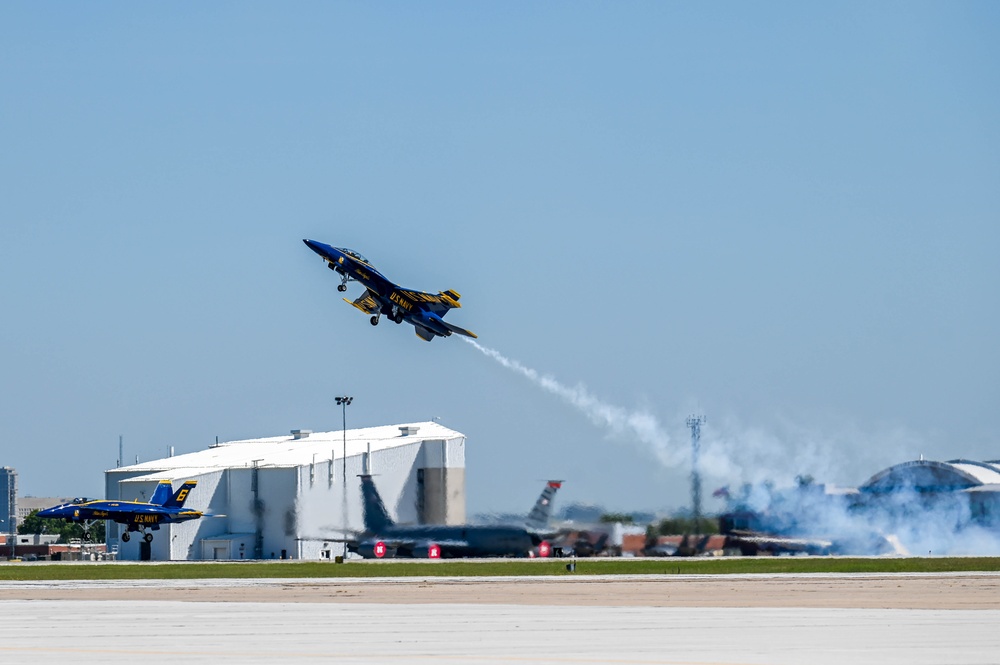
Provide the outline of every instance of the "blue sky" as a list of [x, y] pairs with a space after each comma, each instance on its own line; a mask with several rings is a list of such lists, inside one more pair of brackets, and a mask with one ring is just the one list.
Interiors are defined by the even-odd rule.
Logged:
[[[306, 3], [70, 4], [14, 2], [0, 6], [0, 333], [5, 353], [0, 389], [4, 464], [17, 468], [24, 494], [98, 495], [124, 434], [127, 459], [200, 449], [211, 441], [340, 428], [334, 394], [352, 393], [349, 427], [437, 418], [468, 436], [469, 511], [527, 509], [544, 477], [567, 479], [560, 502], [591, 501], [616, 509], [663, 509], [687, 502], [685, 415], [704, 412], [711, 469], [705, 488], [807, 471], [821, 480], [854, 486], [888, 464], [918, 457], [1000, 459], [1000, 218], [1000, 8], [994, 3]], [[334, 278], [300, 240], [308, 237], [363, 252], [389, 277], [415, 289], [460, 291], [464, 306], [448, 318], [478, 333], [483, 344], [603, 403], [656, 420], [655, 446], [536, 386], [454, 338], [424, 344], [408, 327], [378, 326], [339, 300]]]

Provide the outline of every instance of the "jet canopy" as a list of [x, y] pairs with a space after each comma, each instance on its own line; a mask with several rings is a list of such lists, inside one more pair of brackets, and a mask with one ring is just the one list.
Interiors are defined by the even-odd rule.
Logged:
[[340, 248], [341, 251], [351, 257], [365, 263], [370, 265], [370, 261], [365, 257], [359, 253], [353, 250], [346, 248]]

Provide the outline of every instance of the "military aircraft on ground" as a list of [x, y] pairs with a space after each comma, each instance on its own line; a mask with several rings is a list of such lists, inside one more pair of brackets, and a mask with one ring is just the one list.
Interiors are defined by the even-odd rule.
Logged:
[[444, 321], [444, 317], [448, 310], [461, 307], [459, 303], [460, 294], [452, 290], [433, 294], [400, 287], [385, 277], [361, 254], [346, 248], [337, 248], [314, 240], [304, 239], [305, 244], [323, 258], [329, 268], [337, 272], [342, 277], [338, 291], [346, 292], [348, 282], [357, 281], [366, 287], [365, 292], [354, 301], [343, 299], [366, 314], [371, 315], [370, 321], [373, 326], [378, 324], [382, 314], [397, 324], [405, 321], [413, 325], [418, 336], [429, 342], [437, 336], [447, 337], [455, 333], [473, 338], [477, 337], [474, 333]]
[[360, 475], [364, 506], [364, 521], [366, 532], [357, 540], [348, 542], [348, 550], [367, 558], [405, 558], [512, 557], [550, 556], [551, 548], [545, 539], [553, 496], [561, 486], [561, 481], [549, 481], [525, 522], [525, 526], [459, 525], [397, 525], [390, 517], [370, 475]]
[[194, 480], [186, 481], [175, 494], [170, 480], [162, 480], [148, 503], [132, 501], [112, 500], [93, 500], [79, 497], [68, 503], [43, 510], [38, 513], [39, 517], [82, 523], [84, 528], [84, 540], [89, 540], [89, 527], [98, 520], [110, 520], [127, 526], [126, 531], [121, 534], [122, 541], [129, 542], [131, 532], [141, 532], [146, 543], [153, 541], [153, 534], [146, 530], [159, 530], [161, 524], [180, 522], [201, 518], [204, 514], [200, 511], [182, 509], [190, 492], [198, 483]]

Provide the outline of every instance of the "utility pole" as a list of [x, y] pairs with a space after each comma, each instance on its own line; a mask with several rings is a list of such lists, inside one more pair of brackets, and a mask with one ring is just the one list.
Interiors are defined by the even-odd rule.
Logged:
[[346, 468], [346, 407], [351, 404], [354, 398], [351, 396], [335, 396], [336, 404], [342, 406], [343, 457], [342, 460], [342, 525], [344, 541], [343, 546], [343, 556], [346, 560], [347, 551], [346, 534], [348, 518], [347, 515], [347, 491]]
[[701, 535], [701, 481], [699, 468], [700, 438], [701, 427], [705, 420], [705, 416], [691, 416], [686, 419], [686, 423], [691, 431], [692, 457], [691, 484], [694, 527], [696, 535]]
[[254, 515], [255, 526], [254, 541], [254, 559], [263, 559], [263, 523], [264, 503], [260, 500], [259, 487], [259, 464], [264, 459], [256, 459], [252, 461], [251, 478], [251, 492], [253, 497], [252, 508]]

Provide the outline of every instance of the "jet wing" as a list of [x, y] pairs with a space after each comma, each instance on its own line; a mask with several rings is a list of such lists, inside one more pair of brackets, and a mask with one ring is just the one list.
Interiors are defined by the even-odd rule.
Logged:
[[374, 292], [369, 289], [367, 289], [358, 299], [351, 301], [345, 298], [344, 300], [356, 308], [367, 314], [374, 314], [380, 310], [380, 304]]
[[434, 544], [443, 547], [469, 547], [468, 540], [452, 539], [443, 539], [439, 540], [427, 539], [401, 538], [389, 538], [379, 539], [386, 544], [396, 547], [410, 548], [419, 547], [425, 547]]
[[735, 531], [730, 534], [733, 540], [739, 543], [746, 543], [754, 546], [762, 550], [768, 550], [776, 552], [810, 552], [820, 554], [829, 554], [834, 544], [832, 541], [818, 538], [795, 538], [748, 531]]
[[408, 538], [394, 538], [390, 537], [382, 540], [387, 547], [393, 549], [401, 557], [425, 558], [429, 556], [431, 548], [436, 546], [440, 556], [446, 558], [464, 556], [470, 547], [469, 541], [457, 539], [443, 539], [439, 540]]
[[397, 295], [403, 299], [426, 310], [440, 314], [454, 308], [462, 307], [458, 301], [461, 296], [453, 290], [449, 290], [434, 294], [403, 288], [397, 288], [393, 296]]

